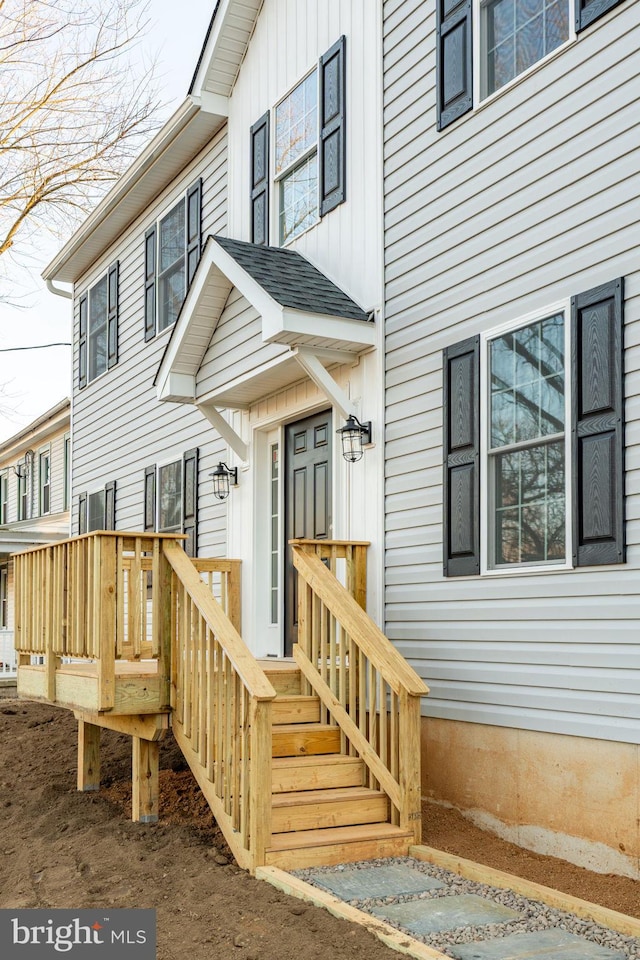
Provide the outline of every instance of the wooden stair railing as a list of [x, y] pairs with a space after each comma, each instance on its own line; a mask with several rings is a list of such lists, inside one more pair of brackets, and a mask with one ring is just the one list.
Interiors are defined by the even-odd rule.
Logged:
[[174, 734], [240, 866], [252, 871], [265, 862], [266, 851], [271, 841], [272, 743], [272, 702], [277, 694], [222, 608], [215, 600], [181, 547], [174, 543], [164, 543], [163, 554], [173, 573], [173, 594], [175, 599], [172, 646], [172, 721]]
[[[368, 786], [385, 791], [392, 805], [392, 822], [413, 834], [417, 843], [421, 840], [420, 771], [420, 697], [429, 693], [425, 684], [362, 609], [362, 576], [347, 576], [347, 590], [322, 560], [340, 557], [340, 545], [326, 541], [291, 541], [294, 565], [298, 573], [298, 643], [294, 648], [294, 656], [311, 690], [320, 697], [328, 721], [340, 727], [343, 739], [343, 753], [360, 756], [368, 768]], [[354, 596], [356, 583], [359, 590], [358, 599]]]

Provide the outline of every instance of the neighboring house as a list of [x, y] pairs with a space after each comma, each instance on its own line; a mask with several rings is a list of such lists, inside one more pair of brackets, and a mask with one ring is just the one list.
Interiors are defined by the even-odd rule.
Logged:
[[14, 581], [11, 554], [69, 536], [70, 470], [70, 400], [65, 399], [0, 446], [0, 677], [15, 676], [16, 664], [14, 646]]
[[[436, 24], [435, 2], [220, 0], [185, 102], [44, 272], [47, 280], [74, 284], [73, 533], [105, 528], [183, 532], [191, 555], [242, 559], [243, 637], [257, 656], [289, 654], [296, 635], [296, 595], [286, 542], [293, 537], [369, 540], [368, 611], [434, 689], [423, 707], [425, 793], [478, 815], [524, 844], [544, 846], [573, 859], [631, 873], [638, 868], [638, 538], [634, 526], [634, 342], [638, 165], [634, 163], [639, 0], [625, 0], [573, 34], [573, 0], [544, 3], [542, 47], [532, 15], [523, 63], [543, 57], [511, 80], [495, 66], [520, 28], [522, 0], [513, 0], [511, 35], [495, 4], [445, 3], [446, 21]], [[604, 344], [606, 362], [586, 346], [579, 352], [583, 382], [607, 393], [613, 405], [591, 432], [584, 402], [575, 426], [585, 468], [574, 466], [569, 441], [576, 404], [570, 369], [572, 308], [586, 333], [581, 343]], [[373, 425], [360, 462], [345, 462], [336, 432], [351, 414]], [[228, 467], [236, 471], [228, 500], [216, 499], [212, 480]], [[624, 383], [618, 341], [623, 311], [628, 340]], [[535, 356], [536, 373], [521, 374], [521, 353]], [[489, 366], [500, 382], [490, 402], [485, 383]], [[624, 386], [627, 405], [626, 440], [619, 399]], [[512, 416], [511, 435], [497, 404]], [[602, 814], [616, 799], [616, 816]]]
[[475, 819], [523, 845], [603, 869], [639, 876], [640, 594], [640, 4], [636, 0], [481, 3], [384, 2], [386, 443], [386, 633], [431, 686], [425, 703], [423, 793], [471, 812]]

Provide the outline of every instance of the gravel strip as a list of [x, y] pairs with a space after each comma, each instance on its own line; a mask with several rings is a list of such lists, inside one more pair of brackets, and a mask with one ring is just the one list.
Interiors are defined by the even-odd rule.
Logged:
[[390, 920], [385, 921], [409, 934], [415, 939], [439, 950], [447, 956], [451, 956], [449, 948], [454, 944], [486, 941], [516, 933], [528, 933], [558, 928], [580, 936], [610, 949], [622, 952], [631, 960], [640, 960], [640, 938], [630, 937], [596, 923], [525, 897], [512, 891], [469, 880], [435, 865], [407, 857], [368, 861], [331, 867], [312, 868], [296, 871], [292, 874], [314, 886], [326, 889], [316, 881], [324, 875], [330, 875], [346, 869], [362, 869], [384, 864], [406, 865], [446, 884], [445, 888], [420, 893], [372, 899], [351, 899], [348, 904], [373, 915], [373, 909], [414, 900], [426, 900], [460, 894], [474, 894], [518, 911], [523, 917], [508, 922], [478, 926], [467, 926], [423, 936], [412, 933]]

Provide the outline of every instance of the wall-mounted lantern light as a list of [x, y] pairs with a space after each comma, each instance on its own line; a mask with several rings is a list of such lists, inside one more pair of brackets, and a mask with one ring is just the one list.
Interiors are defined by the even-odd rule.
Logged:
[[229, 468], [224, 462], [219, 462], [211, 475], [213, 484], [214, 496], [220, 500], [224, 500], [228, 498], [231, 485], [237, 485], [238, 481], [237, 472], [237, 468]]
[[16, 466], [13, 464], [13, 470], [15, 474], [19, 479], [23, 480], [27, 478], [29, 471], [33, 464], [35, 456], [35, 452], [31, 449], [28, 449], [24, 455], [24, 461]]
[[348, 416], [345, 426], [335, 431], [341, 435], [343, 455], [344, 459], [348, 462], [356, 462], [362, 458], [363, 454], [363, 446], [371, 443], [371, 421], [367, 421], [362, 423], [353, 415]]

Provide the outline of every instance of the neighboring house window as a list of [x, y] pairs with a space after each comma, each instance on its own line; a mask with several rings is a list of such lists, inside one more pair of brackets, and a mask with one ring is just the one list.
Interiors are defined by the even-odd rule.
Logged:
[[5, 473], [0, 474], [0, 525], [8, 523], [8, 475]]
[[71, 476], [71, 439], [70, 434], [65, 434], [63, 444], [63, 510], [68, 510], [70, 502]]
[[119, 265], [117, 261], [100, 280], [86, 293], [79, 299], [79, 321], [78, 384], [81, 389], [116, 364], [118, 360], [119, 269]]
[[6, 565], [0, 567], [0, 628], [6, 629], [8, 626], [8, 569]]
[[39, 512], [41, 516], [50, 513], [51, 507], [51, 486], [50, 463], [50, 450], [40, 451], [39, 458]]
[[184, 547], [189, 556], [197, 557], [198, 450], [196, 448], [186, 452], [182, 458], [163, 465], [152, 464], [145, 469], [144, 490], [144, 526], [146, 531], [185, 533], [187, 537]]
[[491, 95], [544, 58], [624, 0], [436, 0], [436, 64], [437, 126], [440, 131], [473, 108], [474, 104]]
[[116, 481], [109, 481], [104, 488], [90, 493], [80, 493], [78, 501], [79, 505], [78, 530], [80, 535], [97, 530], [116, 530], [116, 524]]
[[145, 235], [145, 340], [150, 340], [158, 333], [173, 325], [179, 314], [200, 257], [201, 239], [202, 181], [198, 180], [187, 192]]
[[321, 58], [317, 68], [300, 82], [275, 108], [273, 125], [268, 111], [251, 127], [251, 240], [257, 244], [268, 244], [270, 233], [269, 195], [270, 191], [270, 129], [274, 127], [274, 181], [278, 214], [278, 243], [285, 244], [312, 226], [323, 216], [346, 199], [346, 39], [343, 35]]
[[444, 357], [444, 576], [464, 576], [486, 571], [621, 563], [625, 560], [624, 527], [623, 346], [623, 280], [617, 280], [572, 298], [571, 304], [561, 305], [511, 325], [448, 347]]

